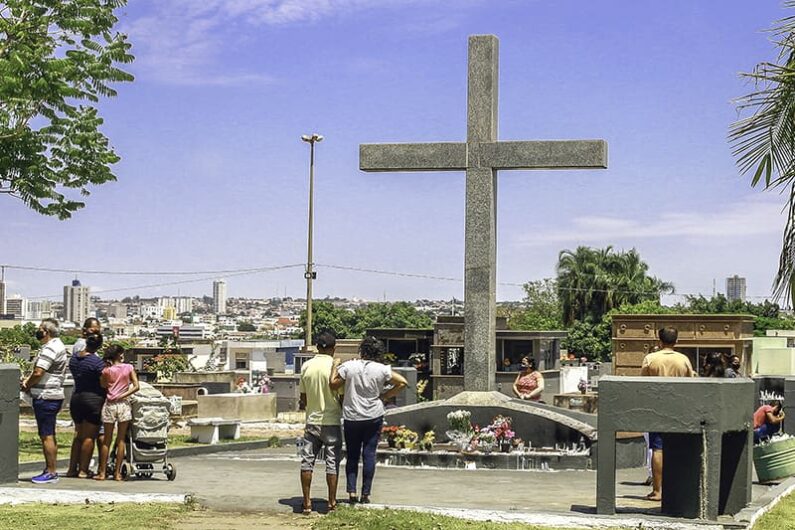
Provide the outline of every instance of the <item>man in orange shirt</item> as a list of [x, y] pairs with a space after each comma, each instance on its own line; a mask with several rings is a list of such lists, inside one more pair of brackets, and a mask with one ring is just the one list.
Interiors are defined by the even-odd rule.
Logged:
[[781, 402], [776, 400], [767, 405], [763, 405], [758, 408], [753, 415], [754, 427], [754, 443], [758, 443], [763, 440], [779, 432], [785, 416], [783, 411]]
[[[678, 337], [678, 331], [672, 327], [667, 327], [660, 330], [658, 334], [660, 346], [659, 350], [645, 356], [642, 363], [641, 376], [673, 377], [692, 377], [696, 375], [688, 357], [674, 350]], [[646, 498], [653, 501], [662, 501], [662, 475], [663, 463], [662, 438], [659, 433], [649, 433], [649, 446], [652, 451], [652, 491]]]

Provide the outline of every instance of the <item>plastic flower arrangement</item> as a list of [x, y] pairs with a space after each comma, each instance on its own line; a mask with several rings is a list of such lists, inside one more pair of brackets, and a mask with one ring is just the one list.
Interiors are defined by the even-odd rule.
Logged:
[[395, 438], [395, 441], [397, 448], [404, 449], [413, 449], [417, 443], [419, 438], [417, 433], [401, 425], [397, 430]]
[[471, 412], [466, 410], [456, 410], [447, 414], [447, 419], [452, 430], [465, 433], [469, 433], [473, 431], [473, 428], [471, 422]]
[[431, 451], [434, 443], [436, 440], [434, 431], [431, 430], [426, 432], [423, 436], [420, 442], [420, 449], [427, 451]]
[[382, 435], [386, 440], [389, 447], [396, 447], [396, 438], [399, 428], [398, 426], [384, 425], [381, 432]]
[[509, 442], [515, 437], [515, 433], [512, 429], [512, 418], [499, 415], [493, 419], [490, 429], [494, 434], [497, 441], [500, 442]]
[[580, 379], [580, 380], [577, 387], [580, 392], [584, 394], [588, 389], [588, 384], [586, 380], [584, 379]]

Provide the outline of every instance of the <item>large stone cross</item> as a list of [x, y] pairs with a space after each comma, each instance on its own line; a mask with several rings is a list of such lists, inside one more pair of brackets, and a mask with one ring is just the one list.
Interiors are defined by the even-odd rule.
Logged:
[[478, 35], [469, 37], [467, 111], [467, 142], [451, 142], [383, 144], [361, 144], [360, 149], [360, 169], [366, 171], [466, 171], [465, 266], [465, 292], [464, 389], [471, 391], [494, 391], [496, 364], [496, 223], [497, 171], [512, 169], [590, 169], [607, 167], [607, 143], [603, 140], [553, 141], [516, 141], [498, 142], [497, 137], [498, 95], [498, 39], [492, 35]]

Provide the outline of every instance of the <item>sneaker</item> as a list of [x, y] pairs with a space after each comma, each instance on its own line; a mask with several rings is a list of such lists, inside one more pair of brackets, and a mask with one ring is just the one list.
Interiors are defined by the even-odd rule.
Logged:
[[35, 484], [53, 484], [59, 482], [59, 477], [57, 473], [50, 473], [45, 471], [39, 475], [32, 478], [31, 481]]

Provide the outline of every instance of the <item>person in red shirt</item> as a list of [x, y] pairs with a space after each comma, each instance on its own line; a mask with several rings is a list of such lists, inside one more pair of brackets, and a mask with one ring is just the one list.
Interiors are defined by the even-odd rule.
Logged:
[[782, 409], [782, 405], [780, 401], [773, 401], [769, 404], [760, 406], [753, 415], [754, 427], [754, 443], [758, 443], [763, 440], [777, 433], [781, 428], [785, 415]]

